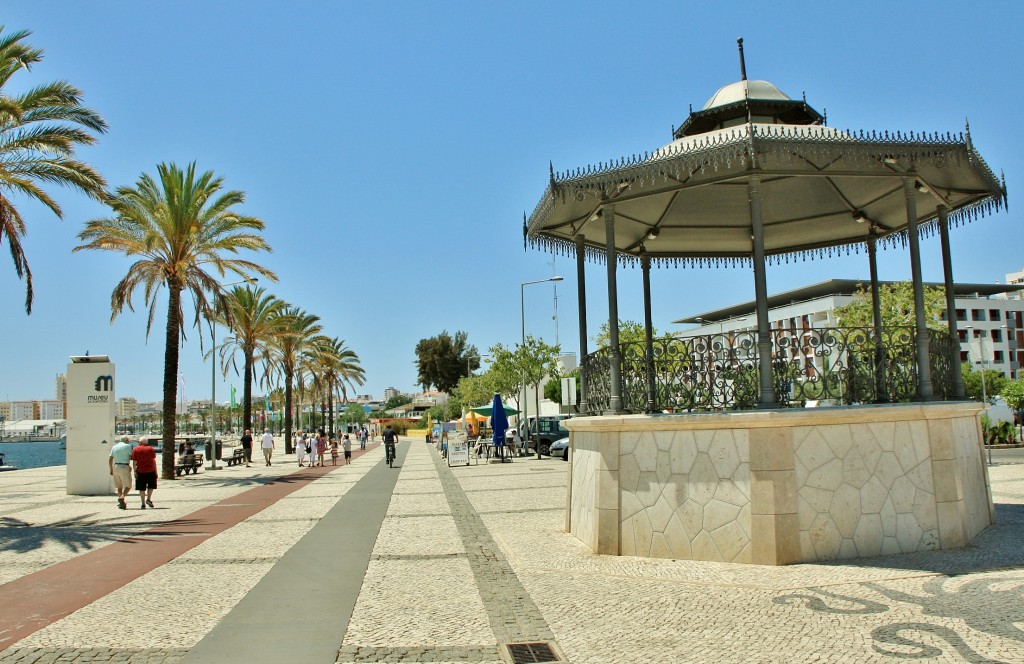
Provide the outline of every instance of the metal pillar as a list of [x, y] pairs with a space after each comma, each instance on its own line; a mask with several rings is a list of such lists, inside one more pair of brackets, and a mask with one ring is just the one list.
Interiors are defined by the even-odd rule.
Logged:
[[918, 396], [920, 400], [929, 400], [933, 398], [934, 393], [931, 375], [929, 352], [929, 335], [926, 323], [923, 290], [915, 194], [915, 177], [911, 176], [903, 179], [907, 216], [908, 247], [910, 252], [912, 284], [914, 297], [918, 371], [919, 375]]
[[760, 382], [760, 399], [759, 406], [763, 408], [777, 406], [772, 366], [772, 348], [767, 299], [764, 240], [761, 210], [760, 176], [751, 176], [748, 182], [748, 188], [753, 246], [753, 262], [758, 338], [758, 351]]
[[587, 395], [587, 381], [585, 365], [587, 354], [587, 326], [586, 309], [585, 262], [585, 237], [582, 233], [575, 236], [577, 278], [580, 361], [579, 365], [580, 375], [580, 401], [579, 410], [582, 414], [588, 411]]
[[615, 244], [614, 217], [614, 205], [609, 205], [602, 210], [605, 223], [606, 237], [607, 283], [609, 307], [609, 341], [610, 389], [608, 409], [605, 414], [624, 414], [622, 392], [621, 354], [619, 343], [619, 333], [617, 299], [617, 281], [616, 277], [617, 259], [617, 250]]
[[953, 377], [953, 396], [957, 399], [966, 399], [962, 375], [959, 338], [955, 301], [954, 284], [949, 237], [948, 218], [948, 208], [940, 204], [937, 209], [943, 265], [945, 294], [948, 328], [953, 341], [950, 360]]
[[653, 332], [650, 280], [650, 257], [644, 252], [641, 257], [644, 302], [645, 328], [645, 358], [647, 386], [647, 399], [646, 412], [650, 413], [655, 410], [656, 394], [654, 363]]
[[885, 349], [883, 345], [880, 294], [877, 264], [877, 241], [872, 228], [867, 243], [871, 287], [873, 333], [875, 348], [874, 356], [875, 364], [876, 394], [876, 402], [883, 403], [890, 401], [887, 387], [886, 372]]

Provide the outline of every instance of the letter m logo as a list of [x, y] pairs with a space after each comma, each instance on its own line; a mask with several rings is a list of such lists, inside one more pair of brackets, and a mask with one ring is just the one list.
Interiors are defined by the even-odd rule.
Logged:
[[113, 378], [109, 375], [104, 376], [99, 376], [95, 382], [95, 391], [100, 392], [108, 392], [112, 390], [113, 386]]

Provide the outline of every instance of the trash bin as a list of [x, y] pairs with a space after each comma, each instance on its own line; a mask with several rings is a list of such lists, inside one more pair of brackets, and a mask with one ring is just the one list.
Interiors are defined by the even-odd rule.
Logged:
[[204, 455], [207, 460], [214, 458], [211, 456], [212, 450], [212, 446], [211, 442], [207, 441], [204, 446]]

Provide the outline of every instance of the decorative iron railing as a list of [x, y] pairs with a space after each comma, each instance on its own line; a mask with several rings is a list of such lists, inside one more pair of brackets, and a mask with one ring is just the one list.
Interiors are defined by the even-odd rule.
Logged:
[[[771, 331], [773, 381], [779, 407], [804, 406], [809, 400], [845, 404], [913, 401], [917, 396], [919, 379], [915, 328], [911, 327], [884, 327], [878, 344], [873, 328], [813, 328], [797, 331], [776, 329]], [[631, 413], [737, 410], [753, 409], [760, 403], [760, 377], [756, 331], [740, 331], [688, 337], [664, 337], [654, 340], [652, 357], [648, 357], [644, 343], [620, 343], [623, 407]], [[587, 355], [582, 366], [587, 389], [586, 413], [597, 414], [609, 410], [611, 392], [611, 355], [607, 347]], [[954, 398], [955, 392], [952, 360], [955, 341], [947, 332], [929, 331], [929, 352], [933, 391], [937, 398]]]

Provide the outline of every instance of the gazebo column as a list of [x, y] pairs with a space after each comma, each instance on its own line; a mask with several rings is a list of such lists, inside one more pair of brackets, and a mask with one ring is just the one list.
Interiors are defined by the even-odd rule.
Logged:
[[655, 410], [656, 398], [656, 392], [654, 362], [653, 335], [650, 278], [650, 257], [644, 252], [641, 256], [641, 263], [643, 284], [645, 327], [645, 357], [647, 388], [647, 403], [646, 412], [650, 413]]
[[874, 358], [875, 362], [876, 402], [883, 403], [889, 401], [886, 376], [886, 350], [883, 345], [880, 293], [877, 265], [877, 241], [872, 228], [867, 243], [871, 289], [873, 326], [873, 332], [875, 347]]
[[617, 301], [617, 279], [616, 275], [617, 261], [617, 250], [615, 244], [614, 217], [614, 205], [609, 205], [603, 208], [602, 213], [605, 223], [606, 239], [607, 276], [609, 328], [609, 375], [610, 381], [608, 410], [604, 413], [611, 415], [624, 413], [622, 393], [622, 376], [621, 365], [622, 361], [619, 340], [619, 333]]
[[926, 324], [917, 217], [915, 195], [915, 177], [911, 176], [903, 179], [906, 204], [908, 243], [911, 261], [911, 272], [915, 311], [915, 319], [918, 373], [918, 397], [922, 400], [929, 400], [933, 398], [934, 392], [931, 376], [929, 352], [929, 334]]
[[578, 302], [579, 338], [580, 360], [579, 364], [580, 378], [580, 399], [579, 410], [582, 414], [588, 411], [587, 397], [587, 381], [585, 364], [588, 353], [587, 346], [586, 290], [585, 279], [585, 237], [582, 233], [575, 236]]
[[958, 399], [966, 399], [962, 375], [958, 326], [955, 304], [955, 297], [948, 223], [948, 208], [940, 204], [937, 209], [943, 265], [945, 294], [948, 328], [953, 341], [950, 351], [950, 357], [953, 382], [953, 396]]
[[750, 176], [748, 187], [753, 246], [753, 262], [758, 339], [758, 352], [760, 383], [760, 407], [777, 407], [773, 373], [772, 348], [767, 300], [764, 237], [761, 209], [760, 176]]

